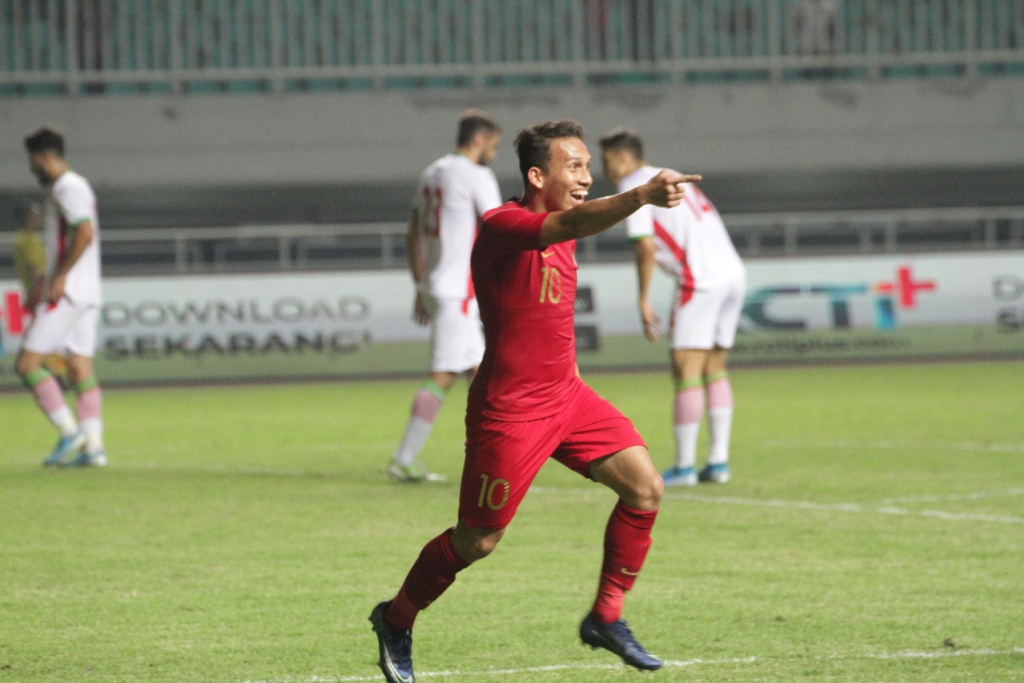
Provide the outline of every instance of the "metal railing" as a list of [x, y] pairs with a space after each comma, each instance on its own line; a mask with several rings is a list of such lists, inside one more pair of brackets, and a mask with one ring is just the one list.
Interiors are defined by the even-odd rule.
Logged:
[[459, 86], [488, 87], [542, 83], [594, 84], [615, 80], [684, 80], [714, 78], [880, 77], [925, 74], [1024, 73], [1024, 4], [1019, 0], [49, 0], [0, 0], [0, 93], [165, 92], [217, 89], [234, 90]]
[[[290, 271], [295, 272], [351, 269], [364, 270], [406, 268], [404, 223], [368, 223], [341, 225], [279, 225], [108, 231], [102, 235], [104, 270], [107, 275], [129, 276]], [[782, 214], [736, 214], [723, 216], [737, 249], [744, 258], [757, 258], [1024, 249], [1024, 207], [814, 212]], [[581, 263], [623, 262], [633, 260], [633, 248], [621, 225], [609, 231], [580, 242], [578, 256]], [[14, 233], [0, 233], [0, 278], [13, 278], [12, 249]]]

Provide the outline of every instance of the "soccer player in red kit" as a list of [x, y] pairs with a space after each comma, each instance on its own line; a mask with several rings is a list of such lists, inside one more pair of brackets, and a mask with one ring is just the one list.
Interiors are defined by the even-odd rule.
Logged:
[[580, 380], [575, 354], [573, 311], [577, 280], [576, 240], [606, 230], [647, 203], [671, 208], [683, 199], [682, 183], [701, 179], [665, 170], [631, 191], [585, 203], [591, 183], [590, 158], [579, 123], [565, 120], [539, 123], [519, 131], [515, 145], [524, 182], [524, 196], [486, 213], [472, 254], [472, 272], [486, 337], [486, 351], [468, 396], [466, 451], [457, 524], [426, 544], [394, 599], [377, 604], [370, 617], [378, 639], [381, 669], [389, 683], [413, 683], [411, 628], [417, 615], [452, 585], [458, 572], [493, 552], [541, 466], [551, 457], [580, 474], [612, 489], [620, 497], [607, 524], [597, 599], [579, 627], [583, 643], [611, 651], [635, 668], [653, 670], [662, 665], [637, 642], [621, 616], [623, 600], [643, 565], [664, 485], [633, 423]]

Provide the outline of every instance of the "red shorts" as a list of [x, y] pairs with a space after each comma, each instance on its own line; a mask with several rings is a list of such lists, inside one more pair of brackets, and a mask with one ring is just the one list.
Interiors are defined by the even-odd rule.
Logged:
[[533, 480], [545, 462], [551, 457], [583, 476], [589, 476], [588, 467], [591, 462], [633, 446], [645, 446], [644, 441], [628, 418], [581, 381], [575, 394], [558, 414], [543, 419], [520, 422], [499, 421], [475, 416], [467, 418], [466, 454], [461, 483], [459, 519], [469, 526], [482, 529], [502, 529], [510, 523]]

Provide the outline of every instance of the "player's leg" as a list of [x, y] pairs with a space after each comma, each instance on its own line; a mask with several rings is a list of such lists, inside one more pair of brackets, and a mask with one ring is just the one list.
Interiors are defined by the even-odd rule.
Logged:
[[406, 681], [412, 677], [411, 633], [416, 617], [452, 585], [458, 573], [472, 563], [489, 555], [500, 540], [536, 474], [558, 443], [558, 425], [554, 420], [523, 423], [498, 423], [482, 420], [467, 427], [466, 455], [460, 489], [459, 523], [428, 542], [421, 551], [396, 596], [391, 600], [378, 604], [370, 618], [378, 637], [381, 669], [389, 682]]
[[466, 453], [460, 487], [459, 523], [429, 542], [414, 565], [388, 612], [388, 620], [397, 628], [411, 628], [416, 614], [436, 599], [454, 580], [456, 573], [470, 564], [489, 555], [503, 535], [537, 472], [558, 445], [558, 423], [553, 420], [540, 420], [523, 423], [505, 423], [482, 420], [471, 422], [467, 428]]
[[644, 446], [632, 446], [611, 456], [596, 461], [590, 465], [590, 477], [614, 490], [619, 499], [608, 521], [604, 542], [604, 557], [597, 599], [591, 615], [604, 624], [620, 618], [626, 591], [631, 589], [646, 557], [651, 541], [650, 533], [655, 521], [664, 485]]
[[460, 521], [457, 527], [448, 529], [425, 545], [407, 575], [398, 593], [392, 600], [379, 603], [371, 613], [370, 620], [378, 638], [380, 667], [388, 683], [406, 683], [413, 680], [412, 645], [412, 630], [416, 617], [439, 597], [454, 583], [457, 574], [473, 562], [491, 554], [504, 533], [503, 529], [475, 529]]
[[673, 312], [671, 323], [670, 338], [673, 377], [675, 384], [673, 411], [673, 426], [676, 448], [674, 466], [662, 473], [667, 486], [692, 486], [697, 483], [696, 456], [698, 438], [705, 410], [704, 371], [708, 355], [714, 344], [714, 312], [716, 305], [713, 297], [705, 291], [696, 291], [680, 303]]
[[593, 479], [611, 488], [619, 497], [606, 526], [604, 541], [604, 554], [597, 596], [591, 612], [580, 625], [580, 637], [585, 644], [606, 649], [621, 657], [626, 663], [639, 669], [652, 670], [659, 668], [662, 663], [639, 644], [621, 616], [625, 595], [633, 586], [641, 570], [651, 545], [651, 536], [664, 486], [645, 446], [637, 444], [590, 464], [590, 474]]
[[663, 473], [666, 486], [691, 486], [697, 484], [697, 476], [695, 467], [698, 437], [705, 409], [705, 398], [703, 378], [703, 368], [709, 352], [702, 349], [681, 348], [671, 350], [675, 391], [673, 406], [673, 429], [676, 447], [673, 467]]
[[745, 277], [740, 277], [723, 289], [718, 299], [718, 309], [715, 314], [714, 348], [706, 359], [704, 373], [707, 395], [710, 447], [707, 465], [697, 474], [700, 482], [727, 483], [731, 478], [731, 473], [728, 465], [734, 405], [732, 389], [727, 369], [728, 354], [734, 343], [745, 295]]
[[410, 570], [402, 586], [388, 609], [387, 620], [394, 628], [411, 629], [417, 615], [435, 601], [454, 581], [457, 573], [471, 564], [491, 554], [504, 534], [504, 529], [479, 529], [468, 525], [463, 519], [456, 526], [448, 529], [427, 543]]
[[94, 371], [91, 356], [72, 355], [68, 360], [68, 375], [76, 394], [76, 412], [80, 427], [85, 436], [85, 441], [79, 456], [67, 464], [70, 467], [104, 466], [108, 463], [103, 441], [102, 400], [101, 390]]
[[43, 465], [59, 465], [71, 454], [78, 451], [85, 442], [85, 438], [64, 398], [63, 390], [57, 380], [44, 365], [45, 358], [49, 355], [22, 349], [16, 361], [16, 370], [25, 385], [30, 389], [38, 406], [60, 433], [58, 442], [48, 457], [43, 461]]
[[16, 370], [24, 383], [32, 392], [37, 404], [60, 433], [58, 443], [48, 457], [43, 461], [43, 465], [59, 465], [68, 456], [82, 448], [85, 438], [64, 398], [63, 391], [58, 381], [45, 366], [45, 359], [53, 353], [64, 353], [67, 348], [67, 340], [82, 315], [82, 309], [77, 309], [63, 299], [57, 306], [42, 304], [37, 308], [31, 324], [27, 331], [16, 362]]
[[443, 406], [446, 394], [454, 382], [456, 374], [451, 372], [432, 372], [428, 378], [417, 390], [414, 396], [408, 420], [400, 443], [393, 455], [388, 470], [389, 476], [399, 481], [413, 482], [439, 479], [438, 475], [434, 475], [421, 468], [417, 459], [432, 431], [435, 422]]
[[630, 665], [642, 669], [657, 669], [662, 663], [643, 649], [621, 617], [626, 592], [631, 589], [642, 567], [651, 544], [651, 533], [665, 486], [653, 463], [642, 439], [631, 422], [613, 406], [586, 387], [568, 407], [563, 439], [554, 457], [569, 468], [610, 488], [619, 496], [605, 529], [602, 563], [597, 594], [591, 610], [580, 625], [580, 637], [584, 644], [609, 650]]
[[422, 465], [418, 459], [444, 403], [447, 392], [460, 374], [472, 375], [482, 359], [484, 343], [475, 300], [465, 305], [461, 301], [436, 300], [431, 329], [431, 373], [429, 378], [416, 392], [401, 443], [393, 455], [388, 470], [389, 475], [396, 480], [414, 482], [428, 480], [441, 480], [442, 476], [430, 474]]
[[728, 349], [716, 347], [708, 356], [705, 373], [710, 447], [706, 466], [700, 471], [700, 480], [715, 483], [726, 483], [731, 477], [728, 466], [729, 450], [733, 412], [733, 398], [731, 384], [727, 370]]

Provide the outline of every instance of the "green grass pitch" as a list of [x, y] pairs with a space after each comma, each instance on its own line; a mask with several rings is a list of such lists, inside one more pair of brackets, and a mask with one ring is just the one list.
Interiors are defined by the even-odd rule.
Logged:
[[[424, 542], [454, 522], [463, 436], [464, 384], [454, 390], [422, 458], [450, 482], [403, 486], [386, 481], [383, 467], [400, 436], [416, 381], [108, 390], [104, 399], [110, 465], [106, 470], [60, 471], [40, 467], [54, 437], [25, 391], [0, 394], [0, 682], [311, 683], [378, 681], [376, 642], [366, 619], [374, 603], [392, 595]], [[624, 614], [643, 643], [667, 663], [650, 681], [1010, 682], [1024, 680], [1024, 397], [1020, 362], [735, 369], [734, 481], [728, 485], [668, 490], [647, 563]], [[551, 463], [544, 469], [495, 555], [473, 567], [416, 623], [414, 656], [421, 681], [541, 683], [639, 680], [610, 654], [581, 648], [575, 631], [596, 589], [601, 539], [613, 495]], [[660, 467], [671, 460], [670, 382], [666, 373], [585, 374], [588, 381], [634, 419]]]

